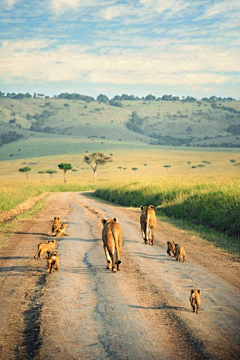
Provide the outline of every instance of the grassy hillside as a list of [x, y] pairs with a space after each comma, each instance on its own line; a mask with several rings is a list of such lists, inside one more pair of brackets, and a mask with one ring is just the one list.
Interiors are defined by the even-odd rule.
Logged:
[[0, 142], [2, 143], [0, 159], [20, 158], [81, 152], [88, 151], [89, 146], [91, 151], [101, 151], [108, 143], [110, 148], [120, 148], [124, 146], [134, 146], [146, 144], [183, 146], [240, 147], [240, 131], [239, 127], [240, 111], [240, 101], [217, 101], [213, 104], [205, 101], [198, 101], [193, 103], [181, 101], [148, 101], [138, 100], [121, 102], [122, 107], [113, 106], [95, 101], [89, 102], [78, 100], [50, 99], [22, 99], [0, 98], [0, 129], [1, 135]]

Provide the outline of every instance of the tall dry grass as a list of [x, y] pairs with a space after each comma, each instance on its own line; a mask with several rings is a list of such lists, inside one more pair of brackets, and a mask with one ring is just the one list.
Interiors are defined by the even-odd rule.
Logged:
[[117, 184], [110, 186], [100, 188], [95, 192], [96, 196], [117, 204], [128, 206], [140, 207], [140, 205], [147, 205], [151, 204], [160, 211], [170, 217], [186, 220], [198, 225], [203, 225], [209, 228], [233, 237], [239, 238], [240, 232], [240, 206], [239, 185], [238, 181], [206, 183], [202, 182], [196, 183], [168, 181], [163, 180], [152, 184], [143, 184], [139, 182], [134, 182], [122, 185]]

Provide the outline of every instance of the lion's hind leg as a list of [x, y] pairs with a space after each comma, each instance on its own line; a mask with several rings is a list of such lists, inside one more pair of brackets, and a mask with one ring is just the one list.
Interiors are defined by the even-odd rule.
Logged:
[[154, 243], [154, 233], [153, 228], [150, 227], [149, 234], [149, 245], [152, 245], [153, 247]]
[[59, 263], [59, 262], [57, 259], [55, 262], [55, 270], [60, 270]]
[[109, 252], [107, 248], [108, 247], [104, 245], [104, 250], [107, 262], [107, 269], [112, 269], [112, 260], [110, 256]]
[[112, 262], [112, 270], [115, 274], [117, 271], [116, 258], [115, 257], [114, 250], [109, 252], [111, 253], [110, 254]]
[[47, 273], [51, 273], [52, 269], [52, 261], [49, 260], [48, 262]]
[[192, 303], [192, 307], [194, 314], [196, 311], [196, 305], [194, 300]]

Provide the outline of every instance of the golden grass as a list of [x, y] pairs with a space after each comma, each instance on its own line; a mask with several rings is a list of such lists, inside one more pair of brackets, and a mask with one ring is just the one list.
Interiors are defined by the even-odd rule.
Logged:
[[[230, 160], [235, 158], [238, 163], [240, 161], [239, 152], [236, 150], [225, 151], [213, 150], [207, 151], [188, 149], [162, 148], [150, 147], [147, 149], [127, 149], [124, 151], [114, 151], [112, 156], [113, 162], [109, 163], [104, 166], [99, 168], [96, 187], [93, 182], [93, 171], [83, 160], [85, 153], [79, 154], [40, 157], [36, 158], [5, 161], [0, 161], [0, 201], [1, 205], [0, 210], [6, 210], [31, 197], [37, 196], [44, 191], [77, 191], [92, 188], [107, 187], [117, 183], [120, 186], [131, 183], [139, 183], [135, 187], [142, 186], [149, 187], [156, 186], [156, 189], [163, 186], [167, 191], [168, 183], [170, 187], [186, 187], [199, 185], [228, 188], [239, 186], [240, 166], [236, 167]], [[67, 172], [67, 183], [63, 184], [63, 172], [58, 169], [58, 164], [62, 162], [71, 163], [76, 172], [71, 171]], [[26, 179], [26, 175], [17, 171], [24, 166], [28, 166], [32, 169], [29, 173], [29, 180]], [[52, 178], [47, 174], [39, 174], [38, 171], [45, 171], [51, 169], [58, 171]], [[192, 168], [197, 165], [204, 165], [204, 167]], [[170, 165], [170, 168], [165, 168], [164, 165]], [[132, 168], [138, 168], [134, 172]], [[182, 196], [180, 192], [179, 197]]]
[[[239, 209], [240, 167], [235, 165], [229, 160], [234, 159], [240, 163], [239, 151], [232, 149], [228, 151], [216, 150], [183, 149], [152, 147], [141, 149], [128, 148], [123, 151], [117, 150], [105, 152], [107, 156], [112, 153], [113, 162], [99, 168], [97, 185], [93, 184], [93, 171], [83, 160], [85, 153], [65, 155], [40, 157], [27, 159], [4, 161], [0, 162], [0, 210], [6, 210], [29, 198], [39, 195], [42, 191], [78, 191], [90, 189], [99, 189], [105, 191], [104, 199], [111, 197], [110, 201], [118, 202], [117, 197], [127, 202], [122, 205], [140, 206], [145, 201], [160, 207], [162, 212], [174, 219], [199, 226], [203, 226], [207, 232], [216, 229], [222, 233], [217, 232], [215, 239], [225, 236], [224, 242], [230, 241], [226, 234], [232, 232], [233, 236], [238, 233], [236, 222], [236, 209]], [[76, 172], [67, 172], [67, 184], [63, 183], [63, 172], [58, 169], [58, 164], [63, 162], [71, 163]], [[32, 168], [27, 181], [25, 175], [17, 170], [24, 166], [28, 166]], [[58, 171], [52, 178], [47, 174], [39, 174], [38, 171], [45, 171], [49, 169]], [[195, 218], [187, 218], [188, 206], [194, 209], [193, 214], [200, 214]], [[239, 250], [238, 242], [233, 251], [237, 254]], [[207, 225], [205, 217], [214, 220]], [[200, 164], [204, 167], [191, 168]], [[230, 242], [228, 246], [224, 245], [225, 249], [229, 250]], [[164, 165], [170, 165], [170, 168], [165, 168]], [[228, 221], [224, 226], [223, 221]], [[132, 168], [138, 168], [133, 172]], [[182, 219], [183, 214], [187, 215]], [[228, 218], [224, 215], [228, 213]]]
[[[153, 180], [178, 178], [196, 181], [200, 179], [213, 179], [214, 181], [219, 178], [231, 179], [239, 177], [240, 173], [240, 166], [235, 166], [229, 160], [234, 159], [238, 162], [240, 162], [239, 150], [233, 151], [203, 151], [188, 149], [184, 150], [172, 148], [149, 147], [148, 149], [128, 149], [121, 151], [103, 152], [107, 154], [112, 153], [113, 162], [99, 168], [98, 177], [99, 180], [108, 179], [109, 181], [120, 180], [132, 181], [130, 179], [149, 179]], [[4, 161], [0, 161], [0, 180], [17, 180], [22, 182], [26, 180], [26, 175], [18, 171], [19, 167], [28, 166], [32, 169], [29, 174], [29, 182], [35, 181], [44, 182], [59, 180], [63, 179], [63, 174], [58, 168], [58, 164], [62, 162], [71, 163], [77, 172], [67, 172], [67, 180], [92, 182], [93, 178], [93, 174], [91, 168], [82, 160], [86, 153], [65, 155], [40, 157], [28, 159], [23, 159]], [[45, 171], [49, 169], [55, 170], [59, 173], [53, 175], [52, 179], [46, 174], [38, 174], [38, 171]], [[194, 169], [191, 166], [204, 165], [204, 167], [198, 167]], [[170, 168], [165, 168], [164, 165], [170, 165]], [[134, 172], [131, 168], [138, 168]], [[205, 163], [206, 161], [211, 164]]]

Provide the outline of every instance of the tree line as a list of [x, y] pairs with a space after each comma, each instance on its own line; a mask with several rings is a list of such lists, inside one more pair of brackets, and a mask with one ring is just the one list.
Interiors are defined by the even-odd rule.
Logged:
[[[0, 98], [23, 99], [37, 98], [44, 99], [55, 99], [76, 100], [87, 101], [85, 102], [97, 101], [100, 103], [107, 103], [114, 106], [121, 106], [121, 101], [134, 101], [138, 100], [147, 101], [175, 101], [192, 102], [199, 101], [195, 97], [189, 96], [182, 96], [182, 99], [178, 96], [168, 95], [163, 95], [162, 97], [158, 97], [152, 94], [147, 95], [142, 97], [131, 95], [124, 94], [120, 95], [116, 95], [112, 98], [110, 98], [104, 94], [100, 94], [95, 98], [91, 96], [78, 94], [79, 93], [62, 93], [58, 95], [54, 95], [53, 97], [47, 96], [43, 94], [39, 94], [35, 93], [32, 95], [29, 93], [7, 93], [0, 91]], [[218, 101], [232, 101], [237, 100], [231, 97], [224, 98], [215, 96], [210, 96], [209, 98], [205, 97], [200, 100], [204, 101], [214, 103]]]

